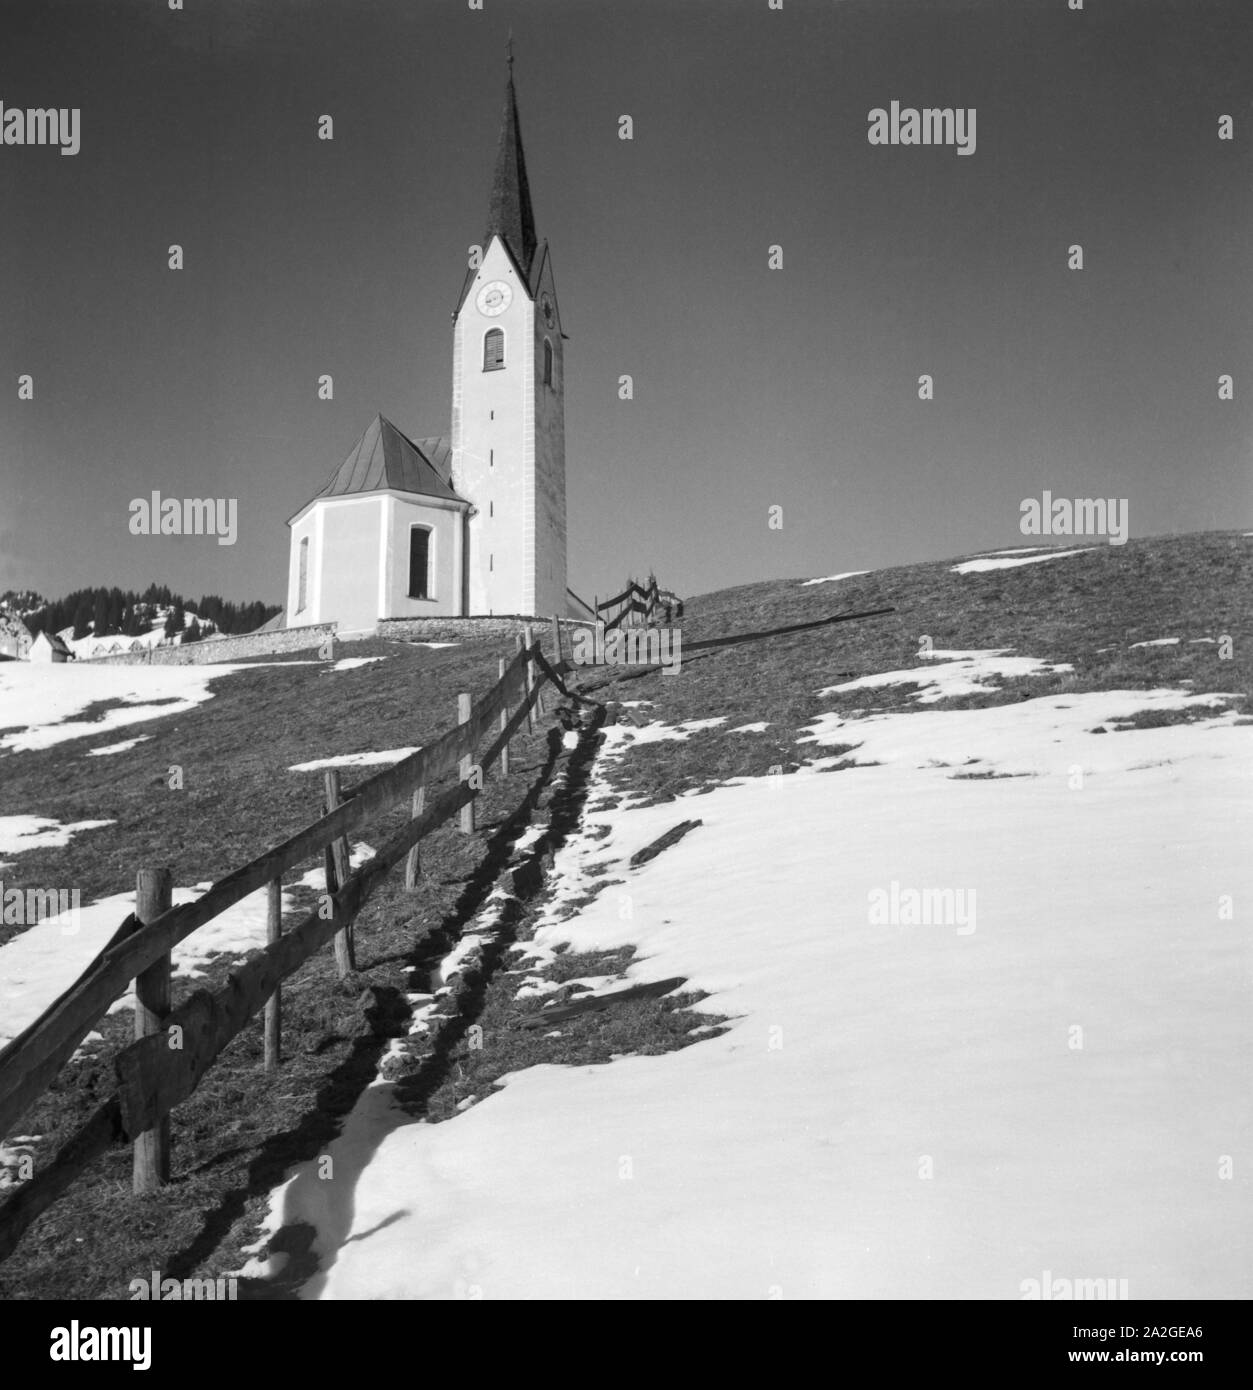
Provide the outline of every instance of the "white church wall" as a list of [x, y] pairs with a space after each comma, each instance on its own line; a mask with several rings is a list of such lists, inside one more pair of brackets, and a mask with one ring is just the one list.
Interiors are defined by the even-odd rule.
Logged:
[[[289, 576], [287, 589], [286, 624], [289, 628], [308, 625], [317, 622], [314, 586], [315, 570], [318, 562], [316, 540], [316, 509], [311, 509], [292, 524], [289, 551]], [[301, 544], [308, 541], [305, 603], [300, 604], [300, 566]]]
[[[556, 293], [550, 262], [546, 259], [537, 289], [537, 303], [542, 304], [547, 294], [553, 306], [553, 323], [550, 329], [541, 311], [534, 314], [533, 394], [534, 404], [534, 484], [532, 520], [533, 549], [530, 560], [534, 575], [534, 612], [564, 614], [567, 610], [567, 528], [565, 474], [564, 409], [564, 348], [556, 307]], [[551, 385], [545, 383], [544, 343], [551, 344], [553, 360]]]
[[312, 621], [335, 620], [340, 632], [373, 628], [380, 614], [379, 577], [382, 560], [380, 553], [384, 498], [376, 493], [364, 496], [326, 499], [312, 509], [319, 514], [320, 536], [316, 539], [317, 562], [314, 568], [317, 576], [316, 613]]
[[[534, 409], [533, 304], [499, 238], [494, 236], [456, 322], [454, 359], [453, 480], [454, 489], [478, 509], [469, 524], [468, 587], [471, 614], [535, 612], [534, 569], [528, 566], [528, 548], [534, 544], [533, 472], [522, 442], [531, 440]], [[512, 291], [510, 306], [497, 316], [484, 316], [475, 305], [480, 290], [491, 281], [503, 281]], [[493, 327], [505, 333], [505, 366], [499, 370], [484, 372], [484, 336]]]
[[[420, 502], [389, 493], [385, 498], [385, 534], [383, 592], [380, 615], [392, 619], [459, 615], [461, 610], [459, 577], [462, 545], [462, 511], [458, 508], [440, 506], [436, 501]], [[431, 534], [429, 562], [430, 588], [426, 600], [409, 596], [410, 531], [415, 524], [428, 528]]]

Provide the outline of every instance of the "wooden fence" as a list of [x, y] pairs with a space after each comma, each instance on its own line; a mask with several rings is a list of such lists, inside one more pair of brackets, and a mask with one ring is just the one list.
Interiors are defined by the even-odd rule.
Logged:
[[[560, 623], [553, 618], [554, 662], [546, 660], [529, 627], [518, 638], [514, 659], [500, 661], [497, 684], [476, 701], [460, 696], [458, 724], [438, 740], [343, 794], [337, 773], [327, 774], [325, 815], [220, 880], [196, 901], [172, 908], [169, 870], [139, 870], [135, 909], [83, 974], [43, 1014], [0, 1052], [0, 1136], [10, 1133], [117, 998], [135, 981], [135, 1041], [116, 1058], [117, 1089], [38, 1172], [0, 1207], [0, 1259], [7, 1257], [31, 1223], [62, 1195], [95, 1158], [118, 1143], [134, 1145], [133, 1190], [148, 1192], [169, 1178], [169, 1113], [191, 1094], [221, 1051], [264, 1008], [265, 1067], [277, 1067], [281, 1046], [281, 983], [333, 939], [340, 976], [353, 969], [353, 919], [391, 869], [404, 859], [406, 888], [416, 886], [418, 845], [423, 838], [460, 811], [462, 831], [474, 829], [474, 805], [484, 773], [499, 761], [502, 776], [508, 773], [509, 742], [525, 722], [532, 730], [549, 683], [574, 700], [562, 677], [570, 668], [562, 659]], [[196, 992], [170, 1012], [171, 951], [179, 942], [261, 887], [268, 893], [267, 946], [231, 974], [222, 990]], [[281, 922], [282, 875], [320, 852], [324, 854], [329, 918], [324, 903], [284, 934]], [[411, 819], [356, 871], [349, 866], [347, 835], [406, 800]], [[455, 768], [460, 781], [428, 804], [428, 790]]]
[[613, 612], [613, 616], [603, 620], [606, 631], [622, 626], [648, 625], [656, 620], [669, 624], [683, 615], [683, 601], [669, 591], [659, 589], [655, 576], [650, 576], [648, 584], [643, 587], [631, 578], [622, 593], [609, 600], [594, 602], [598, 615]]

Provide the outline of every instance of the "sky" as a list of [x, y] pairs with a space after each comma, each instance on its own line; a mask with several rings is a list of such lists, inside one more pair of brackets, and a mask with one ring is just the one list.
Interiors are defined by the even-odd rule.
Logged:
[[[0, 144], [0, 588], [31, 587], [50, 597], [100, 583], [283, 601], [289, 518], [316, 493], [378, 410], [415, 438], [449, 431], [452, 323], [469, 247], [482, 238], [503, 97], [509, 28], [538, 235], [551, 243], [566, 342], [566, 445], [571, 587], [589, 597], [649, 571], [684, 596], [766, 579], [884, 567], [1019, 543], [1021, 503], [1034, 496], [1126, 499], [1131, 536], [1253, 525], [1253, 102], [1253, 6], [1234, 0], [964, 0], [574, 0], [268, 0], [166, 0], [5, 0], [0, 7], [0, 103], [81, 110], [80, 152]], [[132, 536], [129, 503], [151, 494], [238, 499], [238, 538]], [[868, 113], [893, 103], [975, 109], [975, 149], [870, 144]], [[316, 138], [321, 115], [334, 117], [334, 140]], [[321, 374], [333, 376], [334, 400], [317, 399]], [[184, 269], [168, 268], [170, 245], [184, 247]]]

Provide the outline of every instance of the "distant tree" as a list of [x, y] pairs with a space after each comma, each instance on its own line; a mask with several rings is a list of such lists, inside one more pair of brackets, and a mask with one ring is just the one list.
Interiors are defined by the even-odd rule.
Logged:
[[[73, 638], [77, 640], [87, 636], [90, 629], [91, 615], [86, 600], [80, 603], [75, 611], [73, 621]], [[54, 627], [51, 631], [57, 631]]]
[[203, 634], [202, 630], [197, 619], [194, 616], [184, 631], [183, 640], [184, 644], [202, 641]]
[[185, 624], [185, 611], [181, 602], [175, 600], [167, 616], [164, 627], [164, 633], [166, 637], [171, 638], [183, 633]]

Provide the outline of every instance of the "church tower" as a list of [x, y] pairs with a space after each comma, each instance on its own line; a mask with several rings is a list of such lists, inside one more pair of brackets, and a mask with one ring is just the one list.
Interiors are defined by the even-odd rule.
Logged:
[[503, 118], [481, 260], [469, 269], [454, 319], [451, 482], [457, 494], [473, 504], [465, 524], [462, 611], [471, 614], [567, 614], [567, 594], [563, 339], [548, 243], [538, 244], [523, 150], [510, 54]]

